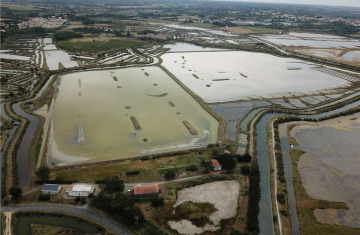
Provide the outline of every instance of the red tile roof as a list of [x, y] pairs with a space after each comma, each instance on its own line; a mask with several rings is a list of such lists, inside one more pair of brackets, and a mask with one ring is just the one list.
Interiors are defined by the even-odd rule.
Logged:
[[211, 161], [213, 165], [213, 167], [222, 167], [220, 163], [215, 159], [211, 159]]
[[149, 194], [158, 193], [160, 189], [161, 191], [161, 186], [156, 184], [157, 185], [148, 185], [138, 186], [134, 186], [134, 195], [138, 195]]
[[73, 187], [73, 185], [69, 185], [68, 188], [70, 191]]

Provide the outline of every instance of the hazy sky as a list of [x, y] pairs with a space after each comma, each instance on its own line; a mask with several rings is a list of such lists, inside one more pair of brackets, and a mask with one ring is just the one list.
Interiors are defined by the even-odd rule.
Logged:
[[341, 6], [345, 6], [360, 7], [360, 0], [229, 0], [232, 1], [236, 1], [253, 2], [257, 2], [276, 3], [284, 3], [303, 4], [309, 4], [324, 5]]

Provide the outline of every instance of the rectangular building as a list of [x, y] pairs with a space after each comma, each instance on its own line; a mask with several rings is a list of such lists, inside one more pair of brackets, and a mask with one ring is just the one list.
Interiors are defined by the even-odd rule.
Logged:
[[68, 187], [67, 192], [69, 196], [89, 196], [89, 194], [94, 192], [94, 186], [93, 184], [79, 183], [74, 183]]
[[61, 189], [61, 186], [57, 184], [44, 184], [42, 187], [41, 192], [44, 194], [58, 194]]
[[222, 169], [222, 165], [215, 159], [211, 159], [212, 165], [213, 163], [214, 171], [221, 171]]
[[133, 191], [134, 192], [134, 196], [138, 197], [151, 196], [157, 196], [162, 192], [162, 188], [160, 185], [156, 184], [154, 185], [152, 185], [134, 186]]

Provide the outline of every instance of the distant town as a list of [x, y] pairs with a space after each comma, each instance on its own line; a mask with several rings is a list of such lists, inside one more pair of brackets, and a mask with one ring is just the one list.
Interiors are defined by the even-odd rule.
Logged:
[[19, 28], [39, 27], [48, 28], [56, 28], [64, 26], [66, 26], [68, 22], [66, 15], [63, 17], [65, 18], [53, 16], [49, 18], [45, 18], [39, 17], [26, 21], [22, 21], [22, 22], [18, 24]]

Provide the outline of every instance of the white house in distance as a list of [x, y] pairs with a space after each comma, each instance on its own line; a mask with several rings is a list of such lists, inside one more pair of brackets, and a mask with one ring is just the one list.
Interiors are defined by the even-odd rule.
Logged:
[[41, 191], [44, 194], [58, 194], [61, 189], [61, 186], [57, 184], [43, 184]]
[[94, 186], [93, 184], [79, 183], [72, 183], [74, 184], [70, 185], [66, 191], [69, 196], [89, 196], [89, 194], [94, 192]]
[[221, 171], [222, 169], [222, 165], [215, 159], [211, 159], [212, 165], [213, 163], [214, 171]]

